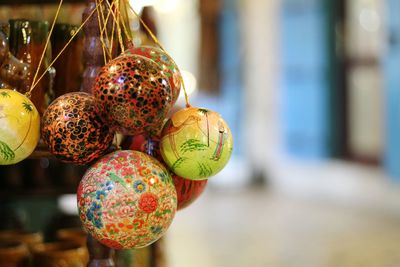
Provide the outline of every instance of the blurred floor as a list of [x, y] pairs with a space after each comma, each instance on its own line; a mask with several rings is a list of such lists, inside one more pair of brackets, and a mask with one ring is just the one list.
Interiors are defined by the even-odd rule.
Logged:
[[269, 190], [254, 189], [222, 190], [218, 188], [209, 188], [205, 195], [189, 208], [178, 213], [167, 236], [170, 267], [340, 267], [400, 267], [400, 207], [400, 193], [399, 186], [387, 182], [388, 178], [383, 176], [379, 168], [336, 162], [312, 165], [277, 164], [271, 170], [271, 182]]

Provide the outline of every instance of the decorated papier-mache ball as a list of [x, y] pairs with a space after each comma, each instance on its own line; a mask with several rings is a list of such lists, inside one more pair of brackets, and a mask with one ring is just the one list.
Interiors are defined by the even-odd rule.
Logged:
[[[203, 192], [207, 184], [208, 180], [193, 180], [185, 179], [177, 175], [172, 173], [172, 177], [177, 194], [177, 209], [179, 210], [184, 208], [188, 206], [196, 200]], [[163, 160], [161, 156], [159, 144], [160, 140], [158, 137], [149, 137], [142, 135], [136, 136], [131, 136], [126, 139], [123, 146], [129, 149], [143, 152], [154, 157], [163, 163]]]
[[146, 135], [140, 134], [141, 135], [129, 136], [123, 141], [122, 147], [131, 150], [140, 151], [155, 158], [161, 162], [163, 161], [163, 160], [160, 153], [159, 144], [159, 137], [154, 136], [150, 137]]
[[162, 131], [162, 136], [160, 144], [161, 154], [165, 162], [173, 172], [180, 176], [188, 179], [199, 180], [207, 179], [222, 170], [229, 160], [232, 152], [232, 136], [229, 127], [219, 114], [208, 109], [189, 107], [176, 112], [167, 122]]
[[103, 105], [107, 113], [107, 121], [119, 132], [126, 135], [135, 135], [143, 133], [155, 133], [159, 131], [165, 118], [172, 106], [172, 93], [170, 84], [167, 77], [161, 67], [153, 61], [147, 58], [137, 55], [122, 55], [107, 63], [101, 70], [97, 76], [93, 92], [95, 96]]
[[177, 175], [172, 175], [172, 176], [177, 193], [178, 202], [178, 206], [177, 209], [180, 210], [187, 207], [195, 201], [204, 191], [206, 187], [208, 180], [193, 180], [185, 179]]
[[166, 53], [160, 49], [155, 47], [145, 46], [135, 47], [126, 50], [123, 54], [132, 55], [138, 55], [143, 56], [152, 60], [160, 65], [165, 74], [168, 78], [171, 86], [172, 94], [172, 103], [174, 104], [176, 101], [178, 99], [181, 87], [181, 78], [182, 80], [181, 74], [177, 66], [171, 57]]
[[43, 115], [41, 128], [42, 138], [49, 150], [55, 157], [64, 162], [79, 164], [87, 164], [100, 157], [105, 153], [112, 143], [114, 137], [114, 133], [103, 120], [104, 112], [101, 106], [92, 95], [82, 92], [74, 92], [63, 95], [59, 97], [51, 103]]
[[110, 247], [118, 249], [139, 248], [146, 246], [154, 242], [164, 234], [170, 225], [175, 215], [177, 204], [176, 192], [171, 177], [165, 167], [152, 157], [137, 151], [123, 150], [114, 152], [103, 157], [88, 169], [80, 183], [77, 194], [79, 214], [85, 228], [90, 234], [102, 243]]
[[0, 89], [0, 165], [8, 165], [17, 163], [28, 157], [35, 149], [40, 137], [40, 118], [37, 110], [33, 103], [26, 96], [19, 93], [19, 92], [7, 89]]

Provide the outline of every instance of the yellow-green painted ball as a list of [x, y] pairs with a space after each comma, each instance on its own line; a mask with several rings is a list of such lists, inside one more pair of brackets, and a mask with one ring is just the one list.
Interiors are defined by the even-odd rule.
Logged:
[[223, 169], [228, 162], [232, 152], [232, 136], [228, 125], [218, 113], [207, 109], [202, 108], [188, 107], [177, 112], [168, 120], [163, 129], [160, 144], [161, 154], [165, 162], [173, 172], [180, 176], [193, 180], [202, 180], [213, 176]]
[[16, 91], [5, 89], [0, 89], [0, 165], [9, 165], [17, 163], [28, 157], [34, 150], [40, 138], [40, 116], [34, 104], [24, 95]]

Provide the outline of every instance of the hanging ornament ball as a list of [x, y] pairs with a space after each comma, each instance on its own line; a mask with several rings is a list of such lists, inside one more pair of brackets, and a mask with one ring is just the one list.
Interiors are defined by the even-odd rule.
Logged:
[[159, 144], [159, 138], [157, 137], [149, 137], [145, 135], [141, 134], [141, 135], [132, 136], [128, 136], [122, 145], [123, 148], [126, 148], [130, 150], [140, 151], [155, 158], [161, 162], [163, 161], [163, 160], [160, 153]]
[[185, 179], [176, 175], [172, 175], [172, 176], [177, 193], [178, 205], [177, 209], [180, 210], [188, 206], [194, 202], [203, 192], [207, 184], [208, 180], [193, 180]]
[[[208, 180], [193, 180], [185, 179], [175, 174], [172, 174], [172, 178], [176, 189], [177, 195], [177, 209], [179, 210], [184, 208], [188, 206], [192, 203], [201, 195], [205, 188]], [[137, 136], [131, 136], [127, 138], [122, 147], [126, 147], [129, 149], [143, 152], [156, 158], [161, 162], [163, 162], [160, 151], [159, 142], [159, 138], [155, 137], [147, 137], [143, 135]]]
[[77, 194], [79, 214], [84, 226], [89, 233], [103, 244], [116, 249], [134, 249], [144, 247], [154, 242], [162, 236], [168, 228], [174, 217], [177, 205], [177, 198], [172, 179], [165, 167], [154, 158], [138, 151], [124, 150], [114, 152], [103, 157], [88, 169], [80, 183]]
[[8, 165], [17, 163], [28, 157], [35, 149], [40, 137], [40, 117], [36, 108], [30, 99], [16, 91], [5, 89], [0, 89], [0, 165]]
[[167, 77], [161, 68], [153, 61], [147, 58], [136, 55], [123, 55], [111, 61], [102, 68], [97, 77], [93, 91], [94, 95], [103, 105], [107, 113], [107, 121], [121, 133], [127, 135], [135, 135], [143, 133], [157, 133], [162, 126], [162, 123], [172, 106], [172, 96], [171, 87]]
[[168, 77], [172, 92], [172, 103], [174, 104], [178, 98], [180, 93], [182, 76], [177, 66], [171, 57], [161, 49], [155, 47], [145, 46], [135, 47], [126, 50], [123, 54], [132, 55], [139, 55], [151, 59], [161, 67], [167, 77]]
[[232, 150], [232, 136], [229, 127], [219, 114], [208, 109], [189, 107], [176, 112], [167, 122], [162, 131], [162, 136], [160, 144], [161, 154], [165, 162], [173, 172], [182, 177], [194, 180], [201, 180], [206, 179], [222, 170], [229, 160]]
[[82, 92], [74, 92], [60, 96], [51, 103], [43, 115], [41, 129], [43, 142], [47, 145], [49, 150], [55, 157], [64, 162], [79, 164], [87, 164], [102, 156], [110, 146], [114, 138], [114, 134], [104, 122], [102, 116], [104, 113], [101, 106], [92, 95]]

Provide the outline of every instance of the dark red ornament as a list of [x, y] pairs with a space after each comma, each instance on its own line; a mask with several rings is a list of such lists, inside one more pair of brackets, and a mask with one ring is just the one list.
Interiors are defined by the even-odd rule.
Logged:
[[185, 179], [179, 176], [174, 174], [172, 176], [175, 187], [177, 193], [177, 197], [178, 203], [177, 209], [180, 210], [188, 206], [196, 200], [203, 192], [207, 184], [208, 180], [193, 180]]
[[117, 131], [125, 135], [152, 134], [159, 132], [164, 120], [172, 106], [172, 93], [170, 83], [159, 65], [147, 58], [136, 55], [121, 55], [108, 63], [101, 69], [96, 79], [95, 85], [93, 89], [93, 93], [96, 98], [104, 107], [107, 113], [106, 119]]
[[79, 164], [87, 164], [100, 157], [105, 153], [113, 141], [114, 133], [104, 122], [102, 116], [104, 113], [102, 108], [93, 96], [89, 94], [81, 92], [74, 92], [60, 96], [49, 105], [42, 118], [41, 125], [41, 135], [44, 142], [48, 147], [49, 151], [57, 158], [63, 162]]

